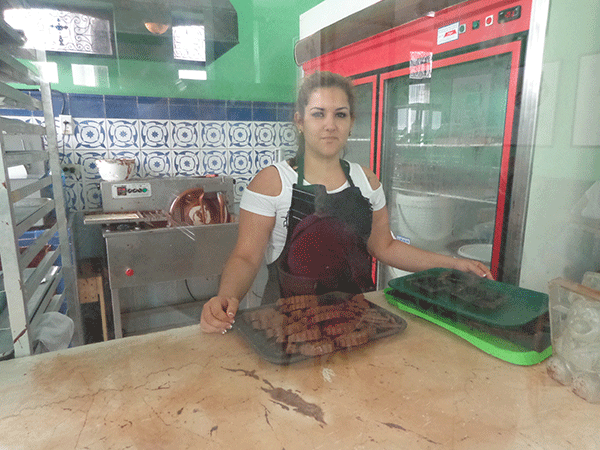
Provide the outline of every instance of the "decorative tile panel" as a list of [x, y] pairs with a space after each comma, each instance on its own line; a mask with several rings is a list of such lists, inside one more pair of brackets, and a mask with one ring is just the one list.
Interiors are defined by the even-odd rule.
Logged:
[[234, 202], [239, 203], [241, 199], [243, 192], [245, 189], [249, 184], [252, 178], [253, 177], [236, 177], [235, 179], [234, 190]]
[[83, 201], [83, 210], [89, 211], [90, 210], [99, 210], [102, 206], [102, 201], [99, 182], [95, 183], [88, 183], [84, 182], [82, 185], [82, 194], [81, 194]]
[[229, 122], [228, 134], [229, 140], [229, 147], [240, 148], [252, 148], [254, 140], [253, 137], [253, 126], [252, 122]]
[[72, 147], [76, 149], [101, 149], [106, 148], [106, 131], [105, 127], [106, 123], [105, 119], [74, 119], [75, 126], [74, 133], [69, 142]]
[[45, 118], [42, 116], [32, 116], [30, 117], [25, 117], [25, 121], [28, 123], [34, 124], [42, 126], [45, 126]]
[[59, 146], [58, 149], [59, 163], [60, 161], [61, 166], [75, 164], [75, 160], [74, 162], [75, 156], [73, 150]]
[[215, 149], [213, 150], [206, 150], [202, 151], [201, 162], [200, 160], [201, 168], [201, 174], [204, 175], [215, 174], [219, 175], [228, 174], [227, 159], [227, 155], [228, 153], [226, 149]]
[[201, 155], [200, 151], [196, 150], [183, 150], [175, 149], [173, 152], [173, 168], [174, 170], [173, 175], [178, 176], [197, 176], [202, 174], [200, 165]]
[[172, 143], [174, 148], [200, 148], [199, 142], [198, 121], [171, 121], [171, 133]]
[[270, 147], [274, 147], [278, 145], [278, 135], [277, 131], [278, 125], [276, 122], [254, 122], [254, 144], [255, 148], [263, 147], [264, 148]]
[[[213, 174], [234, 176], [237, 182], [235, 189], [236, 201], [255, 174], [279, 159], [279, 155], [289, 158], [295, 154], [297, 146], [296, 128], [293, 123], [294, 104], [286, 103], [182, 99], [67, 94], [52, 97], [56, 116], [62, 112], [71, 113], [74, 118], [75, 129], [73, 135], [62, 135], [58, 117], [55, 121], [58, 133], [59, 158], [62, 165], [73, 164], [81, 166], [76, 174], [65, 173], [65, 197], [70, 210], [94, 210], [101, 205], [98, 189], [100, 179], [95, 160], [109, 157], [135, 159], [137, 163], [133, 178], [176, 176], [193, 176]], [[19, 116], [19, 119], [33, 123], [43, 123], [43, 116]], [[39, 97], [39, 92], [33, 90], [31, 95]]]
[[108, 133], [108, 147], [125, 148], [139, 148], [139, 143], [138, 120], [107, 119]]
[[201, 148], [216, 148], [227, 147], [228, 143], [227, 136], [227, 123], [224, 121], [199, 121], [200, 144]]
[[296, 146], [282, 147], [281, 148], [281, 149], [283, 153], [283, 159], [286, 160], [293, 158], [296, 154], [297, 150], [297, 144]]
[[235, 151], [229, 151], [229, 174], [233, 176], [246, 176], [255, 174], [253, 161], [254, 159], [254, 150], [243, 150], [242, 149]]
[[169, 120], [140, 120], [140, 145], [142, 149], [168, 149], [170, 146], [169, 131]]
[[297, 129], [293, 123], [281, 123], [279, 127], [278, 138], [279, 136], [279, 145], [284, 146], [290, 146], [297, 145]]
[[264, 168], [269, 166], [273, 164], [276, 160], [276, 156], [278, 152], [277, 149], [262, 149], [255, 151], [255, 159], [254, 163], [255, 169], [255, 173], [257, 173]]
[[142, 150], [140, 155], [141, 165], [140, 172], [144, 178], [149, 177], [166, 177], [172, 175], [172, 153], [170, 150], [160, 151], [154, 151]]
[[63, 191], [65, 199], [65, 205], [66, 209], [70, 212], [84, 210], [84, 204], [82, 196], [82, 182], [71, 179], [68, 176], [65, 181], [64, 189]]

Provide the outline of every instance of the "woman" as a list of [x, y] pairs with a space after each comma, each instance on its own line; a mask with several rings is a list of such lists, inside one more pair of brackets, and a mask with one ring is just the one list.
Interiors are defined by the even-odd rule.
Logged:
[[280, 296], [336, 291], [365, 292], [374, 288], [370, 274], [371, 256], [388, 265], [413, 272], [439, 267], [456, 269], [492, 278], [492, 274], [485, 265], [477, 261], [450, 257], [422, 250], [393, 239], [389, 226], [387, 210], [382, 186], [373, 172], [354, 163], [350, 164], [340, 159], [354, 122], [354, 98], [352, 81], [331, 72], [318, 72], [306, 78], [300, 90], [294, 120], [299, 132], [299, 150], [295, 158], [272, 165], [260, 171], [245, 190], [240, 206], [238, 241], [223, 271], [218, 295], [207, 302], [202, 310], [201, 325], [202, 331], [224, 333], [231, 328], [241, 299], [251, 286], [265, 255], [270, 273], [262, 303], [273, 301]]

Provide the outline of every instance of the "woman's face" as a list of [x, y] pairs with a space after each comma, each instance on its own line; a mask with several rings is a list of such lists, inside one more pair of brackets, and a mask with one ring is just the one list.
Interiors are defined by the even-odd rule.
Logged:
[[346, 92], [337, 86], [327, 88], [319, 88], [313, 91], [305, 108], [303, 117], [296, 113], [295, 120], [299, 130], [304, 134], [305, 142], [305, 152], [327, 157], [337, 156], [345, 146], [354, 121], [350, 113], [350, 107]]

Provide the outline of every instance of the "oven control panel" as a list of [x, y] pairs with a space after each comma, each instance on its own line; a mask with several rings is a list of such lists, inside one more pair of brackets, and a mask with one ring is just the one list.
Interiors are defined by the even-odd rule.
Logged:
[[121, 199], [142, 198], [151, 197], [152, 193], [151, 188], [151, 184], [147, 182], [129, 182], [123, 183], [113, 184], [111, 187], [112, 199]]

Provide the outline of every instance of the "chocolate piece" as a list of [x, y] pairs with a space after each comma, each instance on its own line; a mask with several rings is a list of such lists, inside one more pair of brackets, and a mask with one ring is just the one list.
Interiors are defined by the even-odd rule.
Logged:
[[362, 294], [352, 296], [348, 294], [332, 293], [319, 297], [312, 295], [302, 295], [279, 299], [274, 306], [248, 312], [244, 319], [251, 322], [253, 327], [264, 331], [267, 338], [287, 354], [301, 354], [307, 356], [316, 356], [330, 353], [339, 348], [348, 348], [365, 344], [382, 332], [387, 333], [395, 329], [401, 330], [402, 326], [389, 314], [375, 310]]

